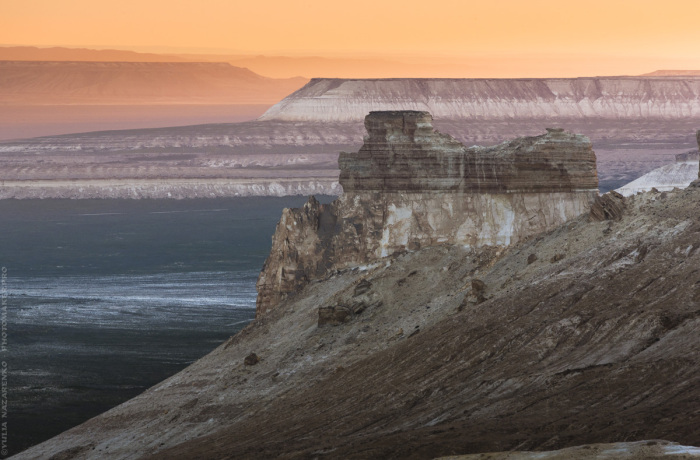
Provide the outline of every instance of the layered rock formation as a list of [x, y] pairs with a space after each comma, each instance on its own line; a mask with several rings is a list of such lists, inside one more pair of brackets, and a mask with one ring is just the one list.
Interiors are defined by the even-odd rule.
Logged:
[[313, 79], [305, 86], [268, 110], [260, 120], [312, 121], [322, 119], [328, 121], [359, 121], [371, 110], [426, 110], [439, 119], [466, 119], [473, 120], [492, 119], [594, 119], [598, 118], [618, 120], [642, 118], [675, 119], [697, 118], [700, 114], [700, 77], [687, 75], [682, 77], [603, 77], [524, 79]]
[[306, 195], [316, 194], [323, 195], [339, 195], [342, 191], [337, 180], [331, 178], [309, 176], [271, 179], [261, 178], [188, 178], [143, 179], [139, 178], [124, 179], [118, 178], [113, 179], [75, 180], [0, 180], [0, 199], [43, 199], [47, 198], [74, 199], [177, 199], [233, 197]]
[[[465, 144], [493, 145], [517, 136], [541, 134], [543, 126], [560, 126], [571, 132], [585, 133], [595, 144], [601, 191], [616, 189], [648, 172], [671, 162], [673, 155], [694, 148], [695, 136], [691, 135], [700, 123], [700, 76], [679, 77], [614, 77], [559, 79], [316, 79], [270, 108], [259, 120], [250, 122], [89, 133], [0, 142], [0, 180], [15, 181], [94, 179], [185, 179], [216, 178], [279, 179], [299, 177], [299, 172], [313, 170], [312, 176], [329, 181], [337, 180], [337, 151], [357, 151], [363, 145], [363, 117], [372, 110], [427, 110], [435, 116], [435, 126]], [[4, 195], [19, 198], [47, 196], [43, 186], [7, 190]], [[95, 197], [95, 193], [84, 193], [76, 186], [69, 195], [84, 198]], [[174, 195], [199, 196], [192, 188], [181, 188]], [[229, 193], [224, 189], [212, 187], [213, 193]], [[114, 196], [108, 190], [98, 196]], [[13, 112], [5, 119], [16, 119]]]
[[[668, 164], [653, 170], [616, 190], [621, 194], [627, 196], [656, 189], [658, 191], [669, 191], [675, 188], [685, 188], [700, 177], [699, 151], [695, 150], [675, 155], [675, 163]], [[698, 145], [700, 149], [700, 130], [697, 134]]]
[[[546, 233], [500, 251], [489, 247], [435, 246], [383, 260], [378, 266], [345, 270], [321, 282], [312, 283], [298, 296], [256, 321], [202, 359], [130, 401], [15, 457], [19, 460], [57, 458], [94, 459], [113, 458], [185, 459], [206, 458], [432, 459], [448, 455], [503, 451], [551, 451], [585, 444], [587, 453], [604, 454], [608, 447], [589, 444], [645, 441], [637, 445], [615, 446], [616, 458], [630, 450], [633, 458], [652, 458], [657, 452], [693, 454], [679, 446], [700, 446], [700, 244], [700, 186], [666, 193], [647, 193], [630, 197], [619, 220], [595, 221], [584, 215]], [[362, 296], [374, 303], [348, 321], [336, 313], [320, 328], [318, 307], [351, 305]], [[578, 458], [570, 449], [553, 458]], [[679, 443], [676, 449], [661, 439]], [[501, 457], [520, 458], [512, 452]], [[481, 458], [502, 458], [488, 453]], [[371, 300], [381, 295], [381, 305]], [[538, 459], [552, 456], [538, 452]]]
[[313, 279], [321, 278], [333, 270], [365, 264], [398, 253], [441, 244], [456, 244], [472, 248], [487, 246], [506, 246], [547, 230], [587, 211], [597, 194], [597, 181], [595, 156], [588, 138], [551, 128], [542, 136], [517, 139], [494, 147], [466, 147], [452, 137], [435, 131], [432, 126], [432, 117], [428, 112], [404, 111], [400, 112], [373, 112], [364, 119], [367, 133], [363, 147], [355, 154], [342, 153], [339, 160], [341, 185], [346, 193], [329, 205], [321, 205], [313, 198], [301, 209], [285, 209], [273, 239], [273, 247], [258, 280], [257, 315], [262, 315]]
[[696, 160], [687, 160], [685, 161], [678, 161], [653, 170], [639, 178], [617, 189], [617, 192], [625, 196], [629, 196], [641, 192], [645, 192], [654, 189], [661, 191], [669, 191], [675, 188], [685, 188], [692, 182], [698, 178], [699, 162]]

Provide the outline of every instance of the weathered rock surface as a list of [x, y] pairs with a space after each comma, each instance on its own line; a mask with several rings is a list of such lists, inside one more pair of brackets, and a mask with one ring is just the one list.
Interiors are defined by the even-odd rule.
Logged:
[[690, 183], [698, 178], [699, 163], [696, 159], [695, 160], [679, 161], [657, 168], [615, 190], [624, 196], [629, 196], [637, 193], [649, 191], [653, 188], [659, 191], [669, 191], [675, 188], [686, 188]]
[[257, 364], [260, 362], [260, 358], [254, 353], [250, 353], [244, 360], [244, 364], [248, 366], [252, 366]]
[[318, 326], [322, 327], [327, 325], [336, 326], [346, 321], [351, 317], [352, 313], [349, 308], [338, 305], [334, 305], [336, 306], [324, 307], [319, 308], [319, 315]]
[[312, 280], [324, 277], [332, 270], [365, 264], [393, 254], [440, 244], [460, 244], [468, 247], [506, 246], [552, 228], [587, 211], [597, 194], [597, 179], [594, 154], [589, 140], [584, 136], [567, 133], [559, 129], [549, 129], [546, 135], [519, 139], [492, 147], [466, 147], [452, 137], [433, 130], [431, 115], [425, 112], [402, 111], [398, 112], [373, 112], [365, 118], [367, 133], [363, 147], [355, 154], [343, 153], [340, 157], [340, 183], [345, 193], [331, 204], [321, 205], [313, 198], [301, 209], [285, 209], [273, 239], [272, 251], [258, 280], [257, 314], [261, 315]]
[[624, 196], [614, 191], [609, 192], [609, 193], [596, 197], [595, 201], [591, 207], [590, 214], [592, 219], [597, 221], [612, 220], [620, 220], [625, 208], [625, 201]]
[[362, 148], [356, 153], [341, 153], [339, 158], [340, 181], [346, 193], [371, 192], [392, 193], [458, 192], [495, 193], [567, 192], [598, 189], [595, 160], [590, 141], [584, 136], [565, 133], [563, 129], [548, 129], [545, 136], [522, 138], [493, 147], [467, 147], [452, 137], [435, 131], [432, 124], [432, 116], [426, 112], [394, 112], [373, 112], [365, 118], [365, 126], [368, 134]]
[[[309, 283], [301, 294], [258, 320], [201, 360], [130, 401], [20, 455], [17, 459], [77, 458], [155, 459], [232, 458], [427, 459], [448, 455], [506, 451], [551, 451], [579, 445], [665, 439], [683, 446], [700, 446], [700, 221], [700, 186], [682, 190], [631, 196], [619, 221], [596, 222], [585, 214], [539, 236], [507, 248], [466, 248], [461, 245], [442, 245], [396, 255], [362, 268], [339, 271], [322, 282]], [[356, 295], [382, 293], [384, 303], [333, 327], [317, 327], [319, 306], [348, 305]], [[471, 303], [473, 279], [485, 283], [486, 301]], [[245, 366], [244, 359], [253, 351], [262, 358], [256, 366]], [[565, 256], [556, 263], [549, 262], [557, 253]], [[654, 449], [635, 449], [631, 452], [654, 453]], [[529, 254], [538, 258], [528, 265]]]
[[647, 440], [649, 441], [625, 442], [606, 444], [592, 444], [567, 448], [555, 451], [535, 452], [524, 452], [520, 451], [487, 453], [457, 456], [442, 457], [437, 460], [621, 460], [625, 459], [632, 460], [687, 460], [700, 458], [700, 448], [691, 446], [684, 446], [679, 444], [661, 440]]
[[[675, 162], [653, 170], [629, 183], [615, 190], [625, 196], [632, 195], [641, 192], [649, 191], [653, 188], [659, 191], [669, 191], [675, 188], [683, 188], [688, 186], [692, 182], [700, 177], [700, 154], [697, 150], [675, 154]], [[700, 149], [700, 130], [697, 133], [697, 141]]]
[[[429, 110], [435, 117], [435, 126], [467, 145], [493, 145], [518, 136], [540, 134], [544, 126], [559, 126], [571, 132], [584, 133], [594, 142], [601, 190], [615, 189], [654, 169], [672, 162], [673, 155], [695, 147], [695, 130], [700, 122], [699, 77], [616, 77], [569, 79], [462, 79], [316, 80], [282, 100], [260, 120], [248, 122], [134, 130], [106, 131], [0, 142], [0, 181], [148, 179], [280, 179], [299, 177], [300, 171], [310, 171], [312, 176], [336, 182], [338, 151], [355, 151], [363, 144], [363, 118], [371, 110]], [[18, 198], [39, 198], [47, 196], [44, 187], [7, 188], [3, 196]], [[77, 186], [67, 189], [60, 195], [84, 198], [112, 196], [113, 191], [98, 192]], [[170, 193], [187, 197], [200, 196], [195, 189], [173, 185]], [[230, 193], [224, 188], [213, 188], [210, 193]], [[266, 195], [267, 189], [261, 188], [250, 193]]]

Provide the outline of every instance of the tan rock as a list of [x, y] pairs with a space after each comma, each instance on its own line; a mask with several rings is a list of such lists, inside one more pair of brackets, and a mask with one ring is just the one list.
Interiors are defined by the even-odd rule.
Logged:
[[257, 317], [262, 315], [314, 279], [322, 278], [334, 270], [367, 264], [395, 254], [441, 244], [458, 244], [466, 247], [507, 246], [549, 229], [588, 211], [597, 194], [596, 156], [587, 137], [549, 128], [544, 135], [517, 139], [492, 147], [466, 147], [452, 137], [433, 130], [431, 114], [425, 112], [403, 111], [399, 112], [372, 112], [364, 119], [368, 134], [360, 151], [354, 154], [340, 153], [340, 184], [346, 193], [329, 205], [321, 205], [313, 198], [301, 209], [285, 210], [273, 238], [272, 250], [258, 281]]
[[620, 220], [624, 211], [626, 205], [624, 196], [615, 191], [612, 191], [596, 198], [594, 203], [591, 207], [590, 214], [591, 218], [596, 221], [613, 220]]
[[335, 305], [337, 306], [321, 307], [318, 311], [319, 316], [318, 319], [318, 327], [329, 326], [337, 326], [349, 320], [352, 314], [351, 310], [346, 307]]

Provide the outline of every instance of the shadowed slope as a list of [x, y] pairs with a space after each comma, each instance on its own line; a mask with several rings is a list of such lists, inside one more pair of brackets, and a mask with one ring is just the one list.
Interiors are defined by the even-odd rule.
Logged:
[[[452, 246], [429, 248], [384, 260], [381, 264], [344, 272], [308, 286], [299, 297], [258, 320], [207, 357], [135, 399], [19, 456], [23, 458], [43, 458], [62, 452], [78, 452], [77, 458], [130, 457], [177, 458], [428, 458], [450, 454], [507, 450], [553, 449], [585, 443], [665, 439], [688, 445], [700, 445], [700, 337], [700, 224], [697, 220], [700, 186], [681, 191], [629, 197], [621, 221], [592, 222], [587, 215], [502, 253], [493, 250], [471, 251]], [[319, 307], [352, 301], [358, 281], [365, 278], [384, 302], [336, 327], [317, 327]], [[253, 350], [262, 360], [255, 366], [245, 366], [242, 361]], [[476, 279], [484, 284], [480, 296], [474, 289]]]
[[[633, 200], [633, 208], [619, 224], [587, 222], [587, 217], [510, 252], [480, 275], [493, 290], [490, 300], [448, 312], [445, 318], [422, 332], [335, 372], [319, 382], [293, 390], [245, 420], [195, 442], [180, 445], [156, 458], [238, 457], [312, 457], [326, 452], [329, 458], [431, 458], [438, 455], [484, 451], [549, 449], [585, 443], [662, 438], [692, 445], [700, 444], [699, 374], [700, 344], [696, 330], [700, 323], [700, 229], [695, 215], [700, 203], [700, 187], [669, 195], [647, 195]], [[418, 277], [406, 281], [400, 289], [411, 291], [421, 288]], [[530, 252], [545, 260], [528, 267], [526, 260]], [[550, 264], [549, 255], [561, 250], [564, 260]]]

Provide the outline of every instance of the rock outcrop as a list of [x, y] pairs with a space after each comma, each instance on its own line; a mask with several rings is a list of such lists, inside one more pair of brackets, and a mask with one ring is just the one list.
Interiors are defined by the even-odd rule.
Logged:
[[596, 221], [615, 220], [620, 220], [624, 211], [625, 205], [625, 199], [623, 195], [615, 191], [612, 191], [596, 198], [595, 201], [591, 207], [590, 215], [592, 219]]
[[[444, 245], [425, 248], [311, 283], [302, 293], [253, 323], [199, 361], [129, 401], [19, 455], [16, 460], [59, 458], [101, 459], [106, 458], [190, 459], [197, 458], [253, 458], [432, 459], [447, 455], [510, 451], [500, 457], [486, 453], [482, 458], [521, 458], [512, 451], [539, 451], [538, 458], [549, 458], [544, 452], [588, 444], [585, 448], [560, 452], [557, 458], [576, 459], [578, 453], [601, 459], [609, 448], [598, 443], [645, 442], [613, 446], [615, 459], [629, 451], [632, 458], [652, 458], [661, 450], [669, 458], [685, 458], [697, 450], [681, 446], [700, 446], [700, 226], [700, 186], [664, 193], [646, 193], [627, 198], [625, 211], [618, 221], [597, 222], [584, 215], [507, 250]], [[361, 296], [382, 295], [382, 306], [370, 306], [358, 316], [319, 327], [319, 306], [351, 307]], [[256, 365], [244, 365], [252, 351], [260, 358]]]
[[[659, 167], [624, 185], [615, 191], [625, 196], [629, 196], [654, 189], [658, 191], [670, 191], [676, 188], [684, 188], [690, 185], [693, 181], [697, 181], [700, 177], [699, 150], [694, 150], [675, 155], [675, 162]], [[697, 138], [698, 144], [700, 148], [700, 131], [697, 131]]]
[[[373, 110], [428, 110], [435, 118], [435, 126], [467, 145], [494, 145], [518, 136], [541, 134], [543, 126], [559, 126], [571, 132], [585, 133], [595, 144], [601, 192], [616, 189], [669, 162], [669, 156], [694, 148], [695, 137], [691, 135], [700, 125], [700, 76], [670, 77], [613, 77], [552, 79], [317, 79], [280, 101], [257, 120], [248, 122], [85, 133], [0, 142], [0, 181], [24, 181], [24, 186], [0, 187], [4, 197], [29, 198], [60, 196], [87, 198], [116, 196], [109, 185], [94, 184], [107, 190], [79, 187], [49, 195], [49, 189], [37, 181], [136, 179], [174, 180], [211, 178], [224, 180], [241, 178], [259, 180], [297, 178], [300, 172], [307, 172], [324, 181], [338, 181], [338, 151], [357, 151], [363, 143], [363, 118]], [[175, 194], [191, 198], [202, 196], [196, 188], [178, 187]], [[211, 187], [206, 196], [228, 196], [230, 192], [226, 187]], [[294, 186], [283, 193], [306, 193]], [[269, 191], [263, 188], [249, 193], [265, 195]]]
[[441, 244], [457, 244], [472, 248], [484, 246], [506, 246], [552, 228], [571, 218], [588, 211], [597, 194], [596, 160], [590, 142], [586, 137], [554, 129], [541, 136], [521, 138], [492, 147], [466, 147], [450, 136], [434, 131], [431, 116], [428, 112], [402, 111], [398, 112], [372, 112], [364, 119], [367, 133], [363, 147], [356, 154], [342, 153], [339, 158], [340, 180], [345, 195], [327, 205], [322, 205], [312, 197], [302, 209], [285, 209], [273, 239], [272, 250], [258, 280], [257, 316], [261, 315], [312, 280], [322, 278], [334, 270], [370, 263], [394, 254]]

